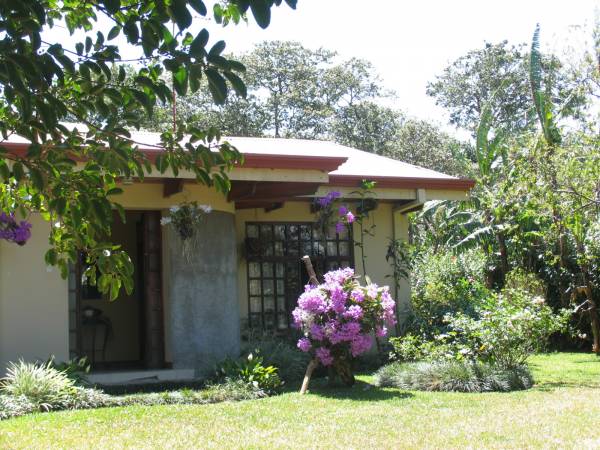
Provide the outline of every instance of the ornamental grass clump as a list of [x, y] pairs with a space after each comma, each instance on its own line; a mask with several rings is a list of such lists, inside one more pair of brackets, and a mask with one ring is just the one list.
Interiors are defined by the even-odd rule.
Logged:
[[73, 380], [70, 379], [62, 372], [52, 368], [50, 363], [41, 364], [35, 363], [28, 363], [21, 360], [16, 363], [9, 363], [6, 377], [2, 380], [0, 389], [2, 393], [16, 398], [21, 396], [25, 398], [37, 409], [42, 411], [46, 411], [54, 409], [63, 409], [69, 404], [76, 393], [76, 389]]
[[388, 286], [380, 287], [373, 283], [362, 286], [357, 280], [351, 267], [328, 272], [324, 276], [325, 282], [316, 286], [308, 285], [298, 300], [298, 305], [293, 312], [294, 325], [302, 331], [304, 335], [297, 343], [299, 349], [312, 355], [313, 359], [307, 370], [307, 376], [301, 392], [305, 392], [312, 371], [319, 364], [333, 368], [345, 384], [352, 385], [354, 380], [350, 363], [352, 358], [364, 353], [371, 348], [373, 340], [372, 333], [382, 338], [387, 335], [387, 326], [395, 325], [395, 303], [390, 294]]
[[375, 382], [377, 386], [386, 387], [394, 387], [409, 390], [461, 392], [505, 392], [528, 389], [533, 385], [533, 380], [528, 368], [523, 366], [508, 368], [502, 368], [486, 363], [467, 361], [447, 360], [449, 361], [425, 361], [404, 363], [396, 362], [383, 367], [375, 374]]

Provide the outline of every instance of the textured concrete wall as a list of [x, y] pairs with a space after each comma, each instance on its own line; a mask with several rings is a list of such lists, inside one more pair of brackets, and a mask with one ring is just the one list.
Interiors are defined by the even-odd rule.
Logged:
[[168, 324], [166, 330], [171, 347], [170, 355], [174, 368], [195, 368], [199, 376], [214, 369], [214, 364], [228, 356], [238, 356], [240, 344], [239, 313], [237, 283], [237, 259], [234, 216], [229, 213], [214, 211], [206, 216], [199, 229], [199, 237], [194, 248], [194, 255], [189, 261], [184, 255], [181, 242], [172, 227], [166, 227], [166, 269], [168, 273], [165, 299], [168, 303]]

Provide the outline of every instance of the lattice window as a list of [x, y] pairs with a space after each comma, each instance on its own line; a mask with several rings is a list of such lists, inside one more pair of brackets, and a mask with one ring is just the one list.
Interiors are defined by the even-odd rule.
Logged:
[[318, 275], [329, 270], [354, 265], [353, 250], [353, 242], [350, 229], [338, 234], [333, 230], [325, 236], [313, 223], [281, 222], [270, 223], [262, 222], [247, 222], [246, 227], [246, 248], [248, 288], [248, 318], [250, 327], [274, 330], [285, 330], [291, 325], [291, 312], [294, 308], [298, 297], [309, 279], [300, 258], [306, 254], [310, 255]]

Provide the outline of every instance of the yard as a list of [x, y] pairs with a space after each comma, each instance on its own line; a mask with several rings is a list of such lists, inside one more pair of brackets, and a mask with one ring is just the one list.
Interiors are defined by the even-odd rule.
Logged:
[[0, 423], [0, 447], [5, 448], [208, 448], [284, 448], [289, 447], [312, 448], [387, 448], [412, 447], [563, 448], [567, 447], [600, 448], [600, 439], [595, 424], [600, 416], [600, 359], [590, 354], [559, 353], [533, 357], [531, 362], [537, 385], [529, 391], [479, 394], [410, 392], [372, 387], [369, 376], [362, 376], [354, 389], [328, 389], [318, 379], [313, 382], [312, 393], [304, 397], [292, 392], [262, 400], [199, 406], [168, 406], [112, 408], [29, 415]]

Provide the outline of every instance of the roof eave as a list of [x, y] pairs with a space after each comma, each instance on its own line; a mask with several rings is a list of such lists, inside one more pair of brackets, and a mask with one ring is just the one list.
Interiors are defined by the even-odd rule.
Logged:
[[475, 186], [475, 181], [471, 179], [457, 178], [397, 177], [373, 177], [357, 175], [342, 175], [330, 174], [329, 179], [329, 184], [334, 186], [345, 187], [359, 187], [363, 180], [367, 180], [376, 182], [376, 188], [414, 189], [420, 189], [418, 188], [431, 189], [469, 191]]

